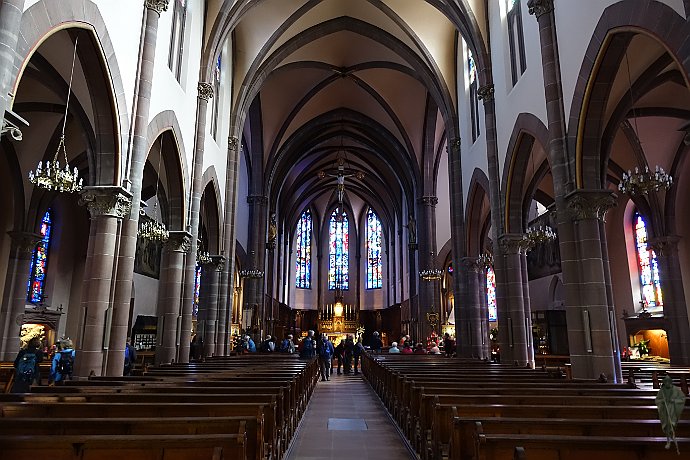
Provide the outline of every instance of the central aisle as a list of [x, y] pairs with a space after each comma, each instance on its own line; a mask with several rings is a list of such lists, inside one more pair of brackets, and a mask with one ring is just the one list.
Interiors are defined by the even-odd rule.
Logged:
[[376, 395], [366, 382], [359, 376], [332, 375], [330, 381], [319, 382], [311, 398], [291, 449], [287, 456], [288, 460], [366, 459], [377, 460], [404, 460], [414, 458], [407, 449]]

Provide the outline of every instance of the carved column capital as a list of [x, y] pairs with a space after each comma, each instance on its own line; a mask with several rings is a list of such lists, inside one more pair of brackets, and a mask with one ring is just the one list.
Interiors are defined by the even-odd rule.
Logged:
[[82, 189], [79, 204], [87, 206], [92, 219], [103, 216], [108, 216], [123, 219], [129, 215], [132, 202], [132, 193], [122, 187], [112, 186], [89, 186]]
[[449, 139], [447, 145], [447, 152], [454, 155], [459, 153], [461, 149], [461, 139], [459, 138], [452, 138], [454, 139]]
[[169, 0], [144, 0], [144, 4], [146, 8], [155, 11], [159, 15], [168, 9]]
[[197, 88], [198, 94], [198, 98], [202, 99], [207, 101], [214, 97], [214, 91], [213, 87], [210, 83], [206, 82], [199, 82]]
[[499, 237], [499, 246], [503, 254], [505, 255], [526, 254], [526, 252], [529, 247], [529, 245], [525, 238], [523, 234], [504, 234]]
[[551, 13], [554, 9], [554, 0], [529, 0], [528, 2], [529, 14], [534, 15], [538, 19], [544, 14]]
[[191, 246], [191, 240], [192, 236], [189, 232], [183, 231], [170, 231], [168, 239], [164, 244], [165, 249], [173, 252], [177, 252], [186, 253], [190, 250]]
[[240, 141], [238, 137], [234, 136], [229, 136], [228, 141], [228, 149], [233, 152], [237, 152], [239, 148]]
[[672, 254], [677, 251], [678, 243], [680, 241], [680, 237], [676, 235], [670, 235], [666, 236], [653, 237], [649, 238], [647, 242], [648, 248], [654, 250], [655, 253], [660, 256], [668, 256]]
[[435, 207], [438, 203], [438, 198], [435, 196], [425, 196], [418, 198], [418, 203], [427, 206]]
[[606, 190], [577, 190], [570, 193], [565, 197], [567, 209], [566, 214], [570, 219], [575, 221], [593, 219], [604, 221], [606, 212], [617, 205], [616, 196], [613, 192]]
[[221, 255], [213, 255], [211, 256], [210, 257], [210, 261], [204, 264], [204, 266], [206, 266], [216, 270], [216, 271], [221, 272], [223, 271], [225, 263], [225, 256]]
[[494, 100], [495, 90], [493, 83], [479, 87], [477, 91], [477, 98], [484, 101], [486, 103]]
[[266, 206], [268, 202], [268, 200], [266, 196], [260, 195], [248, 195], [247, 198], [247, 203], [251, 205], [257, 204], [258, 205], [262, 206]]
[[25, 253], [32, 253], [39, 241], [41, 241], [42, 237], [40, 234], [33, 233], [29, 232], [13, 231], [6, 232], [10, 237], [12, 241], [13, 246], [20, 252]]
[[482, 270], [478, 263], [476, 258], [470, 257], [464, 257], [460, 259], [461, 267], [469, 272], [476, 273], [481, 273]]

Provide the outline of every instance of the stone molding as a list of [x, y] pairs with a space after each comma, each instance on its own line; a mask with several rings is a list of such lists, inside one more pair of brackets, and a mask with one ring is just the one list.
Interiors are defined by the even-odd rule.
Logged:
[[604, 221], [607, 211], [617, 205], [615, 193], [607, 190], [588, 190], [580, 189], [570, 193], [565, 197], [566, 203], [566, 216], [574, 221], [596, 219]]
[[479, 87], [477, 91], [477, 98], [484, 101], [485, 103], [490, 102], [494, 100], [495, 92], [495, 88], [493, 84], [490, 84]]
[[83, 188], [79, 202], [81, 205], [85, 205], [89, 211], [92, 219], [104, 216], [114, 217], [119, 219], [123, 219], [129, 215], [132, 202], [132, 193], [122, 187], [114, 186], [89, 186]]
[[175, 252], [187, 253], [191, 247], [191, 242], [192, 236], [189, 232], [183, 231], [170, 231], [168, 240], [165, 242], [164, 247], [167, 250]]
[[543, 15], [554, 11], [554, 0], [529, 0], [528, 3], [529, 14], [534, 15], [538, 19]]
[[248, 195], [247, 198], [247, 203], [251, 205], [258, 204], [256, 205], [266, 206], [268, 202], [268, 198], [266, 196], [260, 195]]
[[13, 231], [6, 232], [12, 240], [12, 244], [19, 252], [24, 253], [32, 253], [38, 243], [42, 240], [42, 236], [39, 234], [29, 232]]
[[665, 236], [653, 237], [648, 238], [647, 244], [648, 248], [654, 250], [657, 255], [662, 256], [668, 256], [674, 253], [677, 253], [678, 244], [681, 238], [676, 235], [669, 235]]
[[169, 0], [145, 0], [144, 3], [147, 9], [155, 11], [160, 17], [160, 14], [168, 9]]
[[214, 97], [214, 91], [213, 87], [210, 83], [206, 82], [199, 82], [197, 88], [198, 94], [198, 98], [202, 99], [207, 101]]
[[435, 196], [423, 196], [418, 199], [418, 203], [423, 205], [435, 207], [438, 203], [438, 198]]
[[504, 234], [499, 237], [499, 246], [503, 254], [506, 255], [525, 254], [529, 248], [529, 244], [526, 240], [523, 234]]

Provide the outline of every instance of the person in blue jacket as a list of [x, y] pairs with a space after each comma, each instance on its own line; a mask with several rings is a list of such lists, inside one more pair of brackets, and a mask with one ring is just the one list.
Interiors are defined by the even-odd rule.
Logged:
[[74, 349], [72, 341], [69, 339], [64, 339], [60, 341], [60, 347], [59, 351], [55, 353], [51, 364], [50, 381], [51, 382], [57, 385], [63, 384], [65, 380], [71, 380], [73, 375], [76, 353]]

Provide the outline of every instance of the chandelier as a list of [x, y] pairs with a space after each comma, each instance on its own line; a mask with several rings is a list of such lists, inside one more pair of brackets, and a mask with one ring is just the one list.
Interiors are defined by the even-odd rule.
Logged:
[[[53, 191], [71, 193], [79, 192], [82, 189], [83, 181], [79, 176], [77, 166], [71, 171], [68, 161], [65, 143], [65, 132], [75, 64], [78, 38], [78, 36], [75, 41], [71, 71], [61, 135], [59, 143], [52, 161], [46, 161], [45, 168], [40, 160], [35, 171], [30, 171], [28, 176], [30, 182], [38, 187]], [[60, 166], [59, 156], [62, 151], [65, 163], [64, 168]]]
[[485, 270], [489, 268], [493, 267], [494, 261], [493, 255], [490, 253], [487, 252], [483, 253], [478, 257], [476, 261], [479, 266], [484, 268]]
[[657, 165], [652, 173], [646, 165], [643, 172], [639, 171], [639, 167], [635, 167], [634, 173], [629, 170], [623, 173], [622, 179], [618, 186], [619, 192], [632, 196], [642, 194], [646, 195], [651, 192], [657, 192], [661, 189], [667, 190], [673, 185], [673, 178], [660, 167]]
[[252, 269], [250, 270], [240, 270], [239, 274], [242, 278], [259, 279], [264, 277], [264, 272], [260, 270], [256, 269]]
[[432, 268], [428, 268], [419, 272], [420, 277], [425, 281], [434, 281], [442, 279], [443, 271], [440, 269]]
[[158, 195], [160, 179], [160, 172], [162, 153], [162, 148], [163, 138], [161, 137], [160, 143], [158, 167], [157, 172], [154, 207], [153, 218], [149, 218], [146, 216], [138, 232], [138, 237], [152, 241], [158, 241], [163, 242], [167, 241], [169, 237], [169, 233], [164, 223], [159, 221], [158, 208]]
[[528, 228], [526, 233], [524, 237], [525, 242], [528, 249], [532, 249], [537, 246], [543, 244], [550, 242], [555, 240], [557, 236], [553, 229], [547, 225], [540, 225], [540, 226]]

